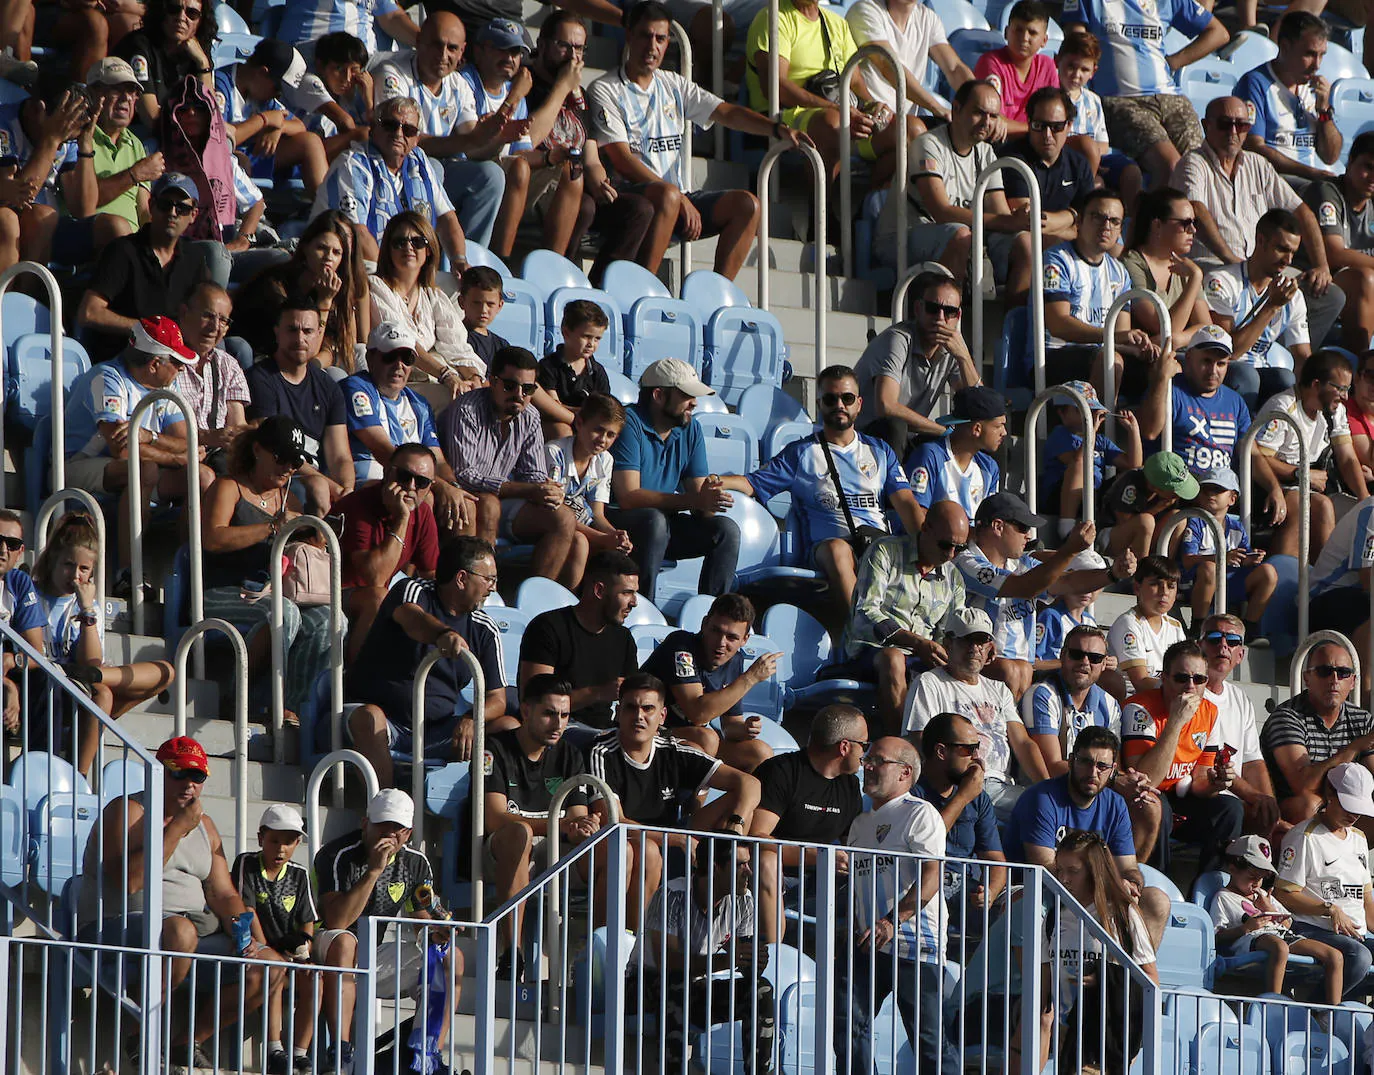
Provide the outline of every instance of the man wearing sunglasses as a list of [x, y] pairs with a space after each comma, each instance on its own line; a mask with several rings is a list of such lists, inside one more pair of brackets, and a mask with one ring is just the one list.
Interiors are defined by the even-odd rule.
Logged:
[[1276, 708], [1260, 730], [1260, 747], [1274, 783], [1284, 822], [1296, 824], [1312, 816], [1320, 805], [1326, 776], [1338, 765], [1354, 761], [1374, 769], [1374, 717], [1350, 698], [1355, 684], [1355, 660], [1342, 644], [1328, 643], [1314, 647], [1305, 660], [1302, 692]]
[[1165, 652], [1160, 687], [1131, 696], [1123, 712], [1123, 760], [1134, 766], [1161, 794], [1161, 835], [1150, 863], [1167, 872], [1170, 860], [1168, 835], [1200, 847], [1199, 874], [1218, 867], [1227, 845], [1243, 831], [1244, 806], [1236, 796], [1223, 794], [1235, 781], [1234, 760], [1218, 740], [1218, 710], [1204, 695], [1209, 679], [1206, 656], [1196, 642], [1186, 640], [1174, 644]]

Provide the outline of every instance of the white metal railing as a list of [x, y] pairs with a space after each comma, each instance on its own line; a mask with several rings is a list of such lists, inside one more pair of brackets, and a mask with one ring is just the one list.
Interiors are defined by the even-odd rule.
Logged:
[[[1171, 340], [1169, 311], [1162, 298], [1153, 290], [1142, 288], [1131, 288], [1119, 295], [1108, 309], [1105, 317], [1102, 360], [1103, 368], [1103, 404], [1108, 410], [1106, 433], [1110, 437], [1114, 437], [1116, 430], [1115, 417], [1118, 405], [1115, 364], [1117, 325], [1121, 313], [1137, 300], [1154, 304], [1160, 325], [1159, 340], [1161, 351], [1161, 362], [1169, 348]], [[1164, 444], [1164, 450], [1171, 450], [1172, 431], [1166, 420], [1166, 435], [1169, 441]]]
[[1302, 676], [1308, 655], [1315, 649], [1325, 644], [1335, 644], [1343, 647], [1351, 658], [1354, 671], [1354, 683], [1352, 694], [1357, 700], [1361, 694], [1361, 661], [1355, 645], [1347, 636], [1335, 630], [1322, 630], [1303, 637], [1290, 663], [1290, 695], [1295, 697], [1304, 691]]
[[[983, 353], [983, 269], [985, 196], [992, 178], [1006, 168], [1017, 172], [1026, 183], [1029, 201], [1031, 248], [1031, 266], [1043, 265], [1042, 199], [1037, 179], [1027, 163], [1017, 158], [1003, 156], [996, 159], [980, 172], [972, 196], [972, 242], [970, 273], [972, 302], [971, 352], [979, 362]], [[1037, 396], [1045, 390], [1045, 379], [1044, 273], [1038, 270], [1031, 273], [1029, 333], [1033, 357], [1033, 387]]]
[[[47, 294], [50, 319], [51, 403], [51, 485], [54, 490], [65, 487], [65, 414], [63, 302], [60, 288], [52, 273], [44, 266], [32, 261], [20, 261], [0, 273], [0, 308], [3, 308], [3, 297], [15, 279], [24, 274], [32, 274], [38, 277]], [[0, 456], [4, 449], [4, 425], [0, 422]], [[4, 483], [0, 481], [0, 507], [4, 506]], [[3, 386], [0, 386], [0, 400], [3, 400]], [[5, 339], [0, 326], [0, 340]]]
[[1085, 396], [1076, 389], [1063, 384], [1044, 389], [1036, 396], [1027, 412], [1024, 437], [1027, 493], [1027, 504], [1032, 514], [1037, 514], [1039, 469], [1037, 463], [1038, 447], [1035, 427], [1044, 411], [1056, 395], [1069, 395], [1079, 412], [1083, 423], [1083, 442], [1081, 450], [1081, 463], [1083, 487], [1081, 506], [1082, 521], [1091, 522], [1095, 520], [1095, 474], [1096, 430], [1091, 409]]
[[[796, 148], [808, 162], [813, 172], [814, 247], [815, 360], [817, 372], [824, 368], [827, 343], [827, 314], [829, 303], [825, 236], [826, 232], [828, 173], [819, 152], [810, 144], [802, 143]], [[794, 148], [789, 142], [774, 141], [765, 155], [759, 169], [756, 186], [760, 207], [760, 218], [758, 244], [758, 307], [770, 310], [770, 229], [771, 211], [768, 193], [769, 181], [775, 165], [780, 156]], [[776, 18], [776, 0], [771, 0], [772, 16]], [[769, 59], [775, 70], [777, 58], [774, 52]]]
[[[725, 67], [724, 36], [724, 0], [711, 0], [712, 22], [712, 91], [718, 98], [725, 99], [724, 65]], [[721, 124], [714, 124], [714, 158], [721, 161], [726, 160], [726, 151], [725, 130]]]
[[307, 837], [311, 867], [323, 844], [323, 835], [319, 799], [320, 786], [331, 769], [341, 772], [344, 764], [351, 764], [358, 768], [363, 778], [366, 790], [366, 802], [370, 803], [372, 799], [380, 790], [379, 782], [374, 768], [365, 756], [356, 750], [346, 748], [329, 752], [317, 762], [308, 779], [305, 798]]
[[[903, 65], [892, 50], [885, 45], [869, 43], [859, 47], [846, 63], [840, 75], [839, 130], [841, 247], [843, 271], [846, 277], [854, 277], [854, 254], [852, 196], [851, 113], [854, 103], [852, 84], [854, 74], [862, 63], [870, 57], [882, 55], [896, 70], [896, 93], [898, 105], [890, 123], [901, 126], [896, 132], [896, 169], [888, 194], [889, 199], [896, 198], [896, 274], [899, 281], [906, 275], [908, 256], [908, 145], [906, 135], [906, 73]], [[818, 257], [822, 245], [818, 239]]]
[[1164, 526], [1156, 533], [1154, 554], [1169, 559], [1169, 546], [1175, 534], [1186, 525], [1189, 519], [1199, 519], [1211, 534], [1214, 542], [1214, 560], [1216, 572], [1216, 587], [1212, 605], [1214, 613], [1223, 615], [1227, 610], [1227, 578], [1228, 570], [1227, 547], [1224, 527], [1211, 513], [1197, 507], [1185, 507], [1175, 512]]
[[249, 707], [248, 703], [249, 685], [247, 648], [239, 629], [224, 619], [206, 618], [193, 623], [178, 641], [174, 657], [174, 729], [177, 736], [187, 735], [187, 686], [186, 661], [193, 644], [206, 633], [215, 630], [226, 636], [233, 650], [235, 674], [235, 749], [234, 758], [236, 793], [235, 855], [247, 850], [249, 793], [248, 780]]
[[101, 552], [96, 562], [95, 577], [97, 604], [103, 623], [106, 612], [105, 604], [107, 595], [106, 557], [108, 550], [104, 513], [94, 496], [85, 490], [72, 488], [58, 490], [48, 497], [41, 506], [34, 524], [33, 547], [38, 553], [45, 547], [49, 538], [49, 528], [59, 507], [69, 500], [80, 504], [91, 517]]
[[[1233, 457], [1240, 487], [1239, 515], [1248, 536], [1251, 532], [1253, 445], [1271, 420], [1285, 423], [1293, 430], [1298, 448], [1298, 464], [1296, 470], [1298, 497], [1299, 551], [1298, 558], [1298, 640], [1304, 639], [1308, 635], [1310, 620], [1310, 553], [1311, 533], [1310, 512], [1311, 492], [1310, 463], [1305, 435], [1292, 415], [1276, 410], [1263, 425], [1254, 421], [1235, 447]], [[1165, 430], [1171, 430], [1173, 420], [1166, 416]]]
[[[681, 153], [683, 172], [681, 189], [685, 198], [687, 192], [698, 189], [694, 179], [694, 163], [693, 150], [694, 124], [685, 115], [682, 119], [684, 129]], [[670, 24], [672, 37], [679, 44], [681, 76], [690, 85], [693, 81], [693, 58], [691, 41], [685, 28], [674, 19]], [[692, 270], [692, 240], [684, 239], [679, 242], [680, 265], [679, 276], [682, 282]]]

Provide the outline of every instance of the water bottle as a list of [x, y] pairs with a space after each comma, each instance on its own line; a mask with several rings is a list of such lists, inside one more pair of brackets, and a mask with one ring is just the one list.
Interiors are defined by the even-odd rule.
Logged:
[[232, 934], [236, 950], [241, 954], [247, 951], [253, 943], [252, 927], [255, 917], [253, 911], [246, 911], [236, 917], [233, 924]]

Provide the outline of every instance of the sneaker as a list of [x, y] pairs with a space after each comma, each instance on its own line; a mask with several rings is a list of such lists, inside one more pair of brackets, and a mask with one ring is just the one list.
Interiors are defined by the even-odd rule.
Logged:
[[314, 1063], [308, 1053], [305, 1055], [295, 1055], [292, 1059], [292, 1066], [293, 1072], [297, 1075], [308, 1075], [314, 1071]]
[[267, 1075], [292, 1075], [292, 1065], [290, 1056], [283, 1047], [269, 1051], [264, 1071]]
[[524, 981], [525, 969], [523, 953], [515, 949], [511, 949], [502, 954], [498, 959], [495, 975], [497, 981]]
[[320, 1075], [351, 1075], [353, 1058], [353, 1047], [351, 1042], [341, 1041], [330, 1047], [324, 1055], [319, 1067]]
[[22, 61], [15, 58], [12, 49], [7, 47], [0, 55], [0, 78], [7, 80], [22, 86], [31, 86], [36, 83], [38, 75], [38, 64], [33, 61]]

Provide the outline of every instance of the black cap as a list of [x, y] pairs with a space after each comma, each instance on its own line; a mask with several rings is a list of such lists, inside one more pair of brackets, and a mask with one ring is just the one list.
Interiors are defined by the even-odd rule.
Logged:
[[984, 499], [978, 507], [975, 517], [976, 525], [984, 525], [995, 520], [1003, 520], [1029, 527], [1044, 527], [1048, 521], [1046, 517], [1034, 514], [1020, 497], [1008, 492], [998, 492]]
[[953, 396], [951, 413], [939, 420], [940, 424], [949, 426], [1004, 417], [1007, 413], [1006, 399], [995, 390], [982, 386], [960, 388]]
[[283, 462], [291, 462], [298, 466], [312, 457], [306, 450], [306, 438], [302, 427], [293, 419], [286, 415], [273, 415], [263, 420], [256, 430], [255, 438], [256, 442]]
[[266, 38], [258, 43], [249, 58], [248, 63], [264, 67], [273, 80], [280, 83], [293, 63], [297, 52], [292, 45], [276, 39]]

